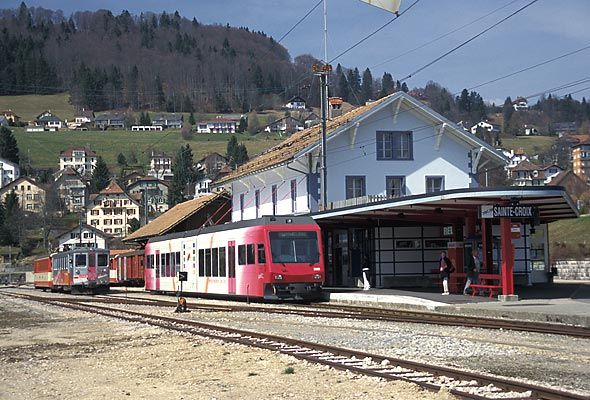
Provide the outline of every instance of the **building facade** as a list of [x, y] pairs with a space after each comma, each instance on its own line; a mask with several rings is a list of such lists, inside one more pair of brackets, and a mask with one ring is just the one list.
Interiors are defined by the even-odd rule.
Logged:
[[61, 152], [59, 158], [60, 156], [59, 165], [61, 171], [67, 168], [71, 168], [79, 174], [83, 176], [92, 174], [97, 162], [97, 154], [89, 148], [82, 146], [72, 146]]
[[118, 237], [125, 237], [129, 232], [129, 223], [133, 218], [140, 222], [141, 214], [141, 209], [138, 197], [126, 193], [116, 182], [112, 181], [108, 186], [99, 193], [90, 195], [89, 202], [87, 208], [87, 223], [93, 227], [99, 229], [105, 233]]
[[135, 195], [140, 198], [139, 203], [144, 207], [144, 213], [142, 221], [153, 219], [168, 210], [168, 183], [162, 180], [151, 177], [144, 177], [127, 186], [127, 192]]
[[148, 171], [148, 175], [158, 179], [169, 181], [173, 178], [172, 167], [172, 157], [163, 152], [160, 152], [152, 150], [150, 157], [150, 170]]
[[573, 170], [574, 173], [587, 182], [590, 182], [590, 142], [584, 142], [572, 146], [571, 154]]
[[54, 246], [58, 252], [66, 251], [78, 247], [100, 248], [109, 249], [109, 240], [113, 237], [87, 224], [82, 224], [56, 237]]
[[0, 158], [0, 188], [5, 186], [11, 182], [12, 182], [20, 177], [20, 170], [19, 166], [7, 160]]
[[198, 122], [197, 125], [197, 133], [227, 133], [232, 134], [237, 132], [239, 121], [231, 119], [223, 118], [214, 118], [216, 119], [206, 121]]
[[54, 176], [54, 186], [61, 203], [63, 210], [72, 213], [83, 211], [88, 197], [88, 188], [86, 184], [86, 180], [70, 167], [64, 169], [57, 172]]
[[46, 197], [46, 190], [32, 179], [27, 177], [21, 177], [9, 183], [0, 190], [0, 198], [4, 201], [10, 192], [14, 191], [17, 196], [20, 207], [23, 211], [33, 213], [39, 213], [44, 210]]

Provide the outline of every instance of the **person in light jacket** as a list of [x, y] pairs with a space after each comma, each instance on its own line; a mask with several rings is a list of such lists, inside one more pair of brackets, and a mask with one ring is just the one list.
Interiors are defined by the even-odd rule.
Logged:
[[442, 281], [443, 287], [443, 291], [442, 295], [449, 295], [448, 282], [450, 275], [454, 270], [452, 263], [448, 257], [446, 252], [442, 250], [439, 262], [439, 270]]
[[468, 263], [466, 272], [467, 274], [467, 278], [463, 292], [465, 296], [468, 294], [468, 290], [471, 284], [478, 284], [479, 272], [481, 264], [479, 257], [479, 253], [478, 249], [474, 249]]

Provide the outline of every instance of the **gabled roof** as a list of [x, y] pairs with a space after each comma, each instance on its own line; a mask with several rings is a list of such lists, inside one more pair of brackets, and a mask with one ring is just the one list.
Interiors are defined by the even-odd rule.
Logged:
[[106, 121], [119, 120], [123, 121], [125, 120], [125, 116], [124, 115], [116, 114], [102, 114], [104, 115], [100, 115], [96, 116], [95, 121]]
[[70, 146], [65, 150], [60, 153], [60, 156], [72, 157], [74, 151], [83, 151], [85, 155], [85, 156], [96, 157], [97, 154], [89, 148], [84, 146]]
[[45, 191], [45, 188], [40, 184], [36, 182], [31, 178], [24, 176], [22, 176], [17, 179], [11, 182], [6, 185], [1, 189], [0, 190], [0, 196], [9, 191], [10, 191], [17, 186], [24, 182], [26, 182], [37, 187], [38, 188], [44, 191]]
[[[383, 98], [352, 110], [327, 122], [327, 140], [349, 129], [371, 115], [396, 101], [400, 101], [408, 107], [402, 111], [401, 107], [399, 112], [413, 111], [432, 121], [437, 125], [445, 124], [447, 128], [444, 132], [449, 132], [472, 146], [483, 149], [493, 158], [500, 162], [506, 162], [506, 158], [487, 143], [462, 129], [455, 124], [417, 100], [402, 91], [400, 91]], [[316, 125], [300, 131], [296, 132], [281, 143], [263, 152], [228, 175], [215, 182], [216, 186], [247, 175], [251, 174], [287, 163], [298, 157], [311, 151], [318, 147], [321, 137], [321, 126]]]
[[40, 122], [59, 121], [61, 121], [61, 119], [54, 114], [49, 111], [45, 111], [37, 116], [36, 120]]
[[224, 159], [227, 163], [228, 159], [228, 158], [224, 156], [219, 153], [215, 152], [210, 152], [212, 153], [209, 153], [198, 161], [197, 163], [201, 163], [201, 164], [205, 162], [209, 159], [214, 157]]
[[[567, 171], [562, 171], [557, 174], [548, 184], [548, 185], [555, 186], [561, 186], [561, 184], [565, 181], [563, 180], [570, 179], [577, 180], [580, 182], [579, 183], [587, 185], [587, 183], [581, 178], [577, 175], [571, 170], [565, 170]], [[589, 191], [590, 190], [590, 186], [588, 186]]]
[[216, 118], [214, 119], [207, 120], [203, 121], [197, 123], [200, 124], [204, 124], [223, 123], [231, 123], [238, 124], [239, 122], [239, 120], [230, 119], [226, 118]]
[[[84, 223], [81, 224], [81, 225], [83, 229], [86, 229], [93, 232], [98, 236], [99, 236], [107, 238], [111, 238], [114, 236], [96, 228], [91, 225]], [[77, 226], [55, 237], [58, 239], [73, 232], [81, 230], [80, 229], [80, 225]]]
[[172, 157], [163, 152], [159, 152], [159, 151], [152, 150], [151, 153], [150, 158], [172, 158]]
[[94, 112], [91, 110], [84, 110], [83, 108], [83, 110], [76, 112], [74, 116], [75, 118], [78, 117], [85, 117], [91, 119], [93, 119], [95, 116]]
[[[230, 200], [226, 192], [220, 192], [222, 193], [210, 194], [178, 204], [147, 224], [123, 239], [124, 242], [133, 241], [139, 241], [170, 232], [174, 227], [179, 225], [209, 205], [222, 200], [230, 205]], [[216, 215], [215, 218], [224, 217], [221, 215]]]
[[182, 122], [183, 118], [183, 116], [181, 115], [173, 114], [171, 115], [159, 115], [152, 118], [152, 124], [156, 121], [160, 121], [164, 122], [165, 121], [172, 122], [176, 121], [178, 122]]
[[126, 187], [128, 191], [132, 190], [135, 186], [139, 186], [142, 182], [157, 182], [167, 187], [169, 187], [169, 183], [155, 177], [149, 176], [145, 176], [147, 177], [142, 177], [130, 184]]
[[126, 192], [118, 185], [118, 184], [115, 180], [111, 180], [111, 181], [107, 187], [100, 191], [100, 194], [122, 194]]
[[536, 170], [539, 171], [543, 170], [541, 167], [527, 160], [523, 160], [512, 169], [512, 171], [532, 171]]
[[20, 117], [11, 110], [2, 110], [4, 111], [0, 111], [0, 115], [1, 114], [4, 116], [9, 116], [20, 119]]
[[306, 102], [302, 97], [298, 96], [295, 96], [291, 98], [287, 103], [298, 102], [304, 102], [304, 103]]

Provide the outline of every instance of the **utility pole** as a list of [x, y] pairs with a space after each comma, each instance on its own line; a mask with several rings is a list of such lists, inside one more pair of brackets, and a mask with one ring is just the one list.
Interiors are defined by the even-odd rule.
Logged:
[[322, 123], [321, 136], [320, 161], [321, 161], [320, 168], [320, 210], [324, 210], [327, 209], [327, 164], [326, 160], [327, 140], [327, 120], [328, 98], [328, 76], [332, 70], [331, 65], [327, 64], [320, 65], [315, 63], [312, 67], [314, 74], [320, 77], [320, 91]]

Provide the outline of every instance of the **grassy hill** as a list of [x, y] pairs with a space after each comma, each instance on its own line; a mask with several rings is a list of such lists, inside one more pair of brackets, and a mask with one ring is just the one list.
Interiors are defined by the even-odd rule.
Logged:
[[502, 137], [502, 147], [509, 149], [517, 149], [522, 148], [529, 157], [542, 153], [550, 149], [557, 139], [557, 136], [520, 136], [509, 138]]
[[[170, 130], [159, 132], [104, 131], [90, 131], [84, 132], [68, 131], [27, 133], [22, 129], [15, 129], [15, 134], [21, 154], [29, 154], [33, 168], [50, 168], [57, 170], [59, 166], [59, 153], [71, 145], [83, 145], [89, 147], [103, 157], [111, 169], [115, 168], [118, 153], [123, 153], [128, 159], [128, 155], [134, 152], [139, 162], [144, 165], [149, 164], [149, 156], [152, 149], [165, 152], [173, 156], [178, 148], [187, 144], [191, 146], [195, 161], [210, 152], [225, 154], [227, 145], [230, 135], [224, 134], [196, 134], [188, 141], [182, 138], [179, 130]], [[247, 134], [237, 134], [238, 142], [245, 142], [250, 157], [278, 143], [280, 139], [273, 136], [261, 135], [254, 137]]]
[[568, 219], [556, 221], [549, 225], [549, 232], [550, 254], [552, 258], [559, 259], [576, 258], [581, 256], [590, 255], [590, 215], [586, 214], [576, 219]]
[[10, 96], [0, 96], [0, 110], [6, 110], [10, 109], [16, 113], [24, 122], [34, 120], [38, 115], [44, 111], [49, 110], [63, 120], [67, 119], [72, 120], [75, 111], [73, 107], [69, 102], [69, 93], [62, 93], [53, 95], [32, 95]]

